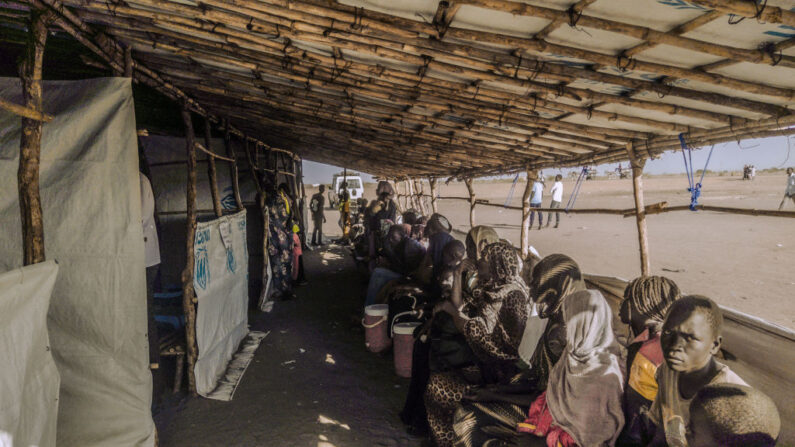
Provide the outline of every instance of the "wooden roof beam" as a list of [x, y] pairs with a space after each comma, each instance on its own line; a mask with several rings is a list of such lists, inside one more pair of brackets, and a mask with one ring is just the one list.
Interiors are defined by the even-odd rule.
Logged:
[[767, 23], [776, 23], [795, 28], [795, 11], [784, 9], [764, 3], [765, 6], [761, 6], [755, 1], [750, 2], [746, 0], [688, 0], [692, 3], [722, 12], [725, 14], [732, 14], [740, 16], [756, 18]]

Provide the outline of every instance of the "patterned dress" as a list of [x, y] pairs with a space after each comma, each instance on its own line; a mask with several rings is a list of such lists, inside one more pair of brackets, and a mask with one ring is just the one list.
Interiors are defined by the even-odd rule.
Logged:
[[465, 325], [463, 333], [469, 345], [479, 360], [477, 365], [456, 370], [433, 373], [426, 389], [425, 400], [430, 428], [434, 440], [439, 447], [452, 446], [455, 440], [453, 428], [453, 415], [464, 394], [470, 391], [474, 386], [496, 383], [508, 383], [517, 373], [518, 348], [523, 334], [529, 306], [529, 291], [520, 276], [520, 264], [515, 252], [509, 244], [498, 242], [487, 246], [483, 254], [489, 264], [491, 276], [490, 281], [474, 290], [475, 300], [471, 316]]
[[283, 298], [292, 293], [292, 273], [293, 243], [291, 219], [287, 202], [281, 194], [273, 194], [268, 206], [270, 219], [268, 251], [272, 273], [272, 281], [274, 298]]

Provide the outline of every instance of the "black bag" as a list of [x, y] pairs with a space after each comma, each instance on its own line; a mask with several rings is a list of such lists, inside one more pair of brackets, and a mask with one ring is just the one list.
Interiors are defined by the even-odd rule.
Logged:
[[444, 312], [440, 312], [434, 317], [430, 333], [430, 370], [433, 372], [439, 372], [457, 369], [476, 364], [477, 360], [464, 335], [459, 332], [454, 323], [452, 316]]

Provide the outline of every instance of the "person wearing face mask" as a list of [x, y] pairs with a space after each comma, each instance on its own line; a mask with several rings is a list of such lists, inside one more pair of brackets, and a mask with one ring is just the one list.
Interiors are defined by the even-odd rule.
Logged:
[[656, 428], [654, 437], [649, 446], [688, 447], [686, 436], [690, 422], [690, 404], [698, 392], [705, 386], [722, 383], [729, 383], [748, 386], [745, 382], [727, 366], [720, 363], [714, 358], [720, 349], [722, 340], [721, 333], [723, 319], [721, 310], [715, 302], [706, 297], [698, 295], [689, 295], [675, 301], [670, 307], [662, 329], [660, 340], [665, 362], [658, 369], [656, 375], [658, 387], [657, 395], [649, 411], [649, 418]]
[[663, 360], [663, 356], [660, 341], [660, 334], [666, 313], [671, 304], [680, 297], [679, 287], [671, 280], [660, 276], [647, 276], [634, 279], [627, 285], [618, 315], [622, 322], [628, 325], [631, 331], [631, 341], [627, 347], [627, 377], [622, 405], [625, 417], [625, 425], [616, 443], [618, 447], [645, 445], [655, 436], [645, 415], [657, 394], [656, 372]]

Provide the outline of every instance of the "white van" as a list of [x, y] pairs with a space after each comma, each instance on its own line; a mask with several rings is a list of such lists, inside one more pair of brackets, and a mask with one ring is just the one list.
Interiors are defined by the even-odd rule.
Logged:
[[361, 177], [357, 174], [349, 174], [344, 177], [342, 173], [333, 175], [333, 177], [330, 190], [328, 192], [329, 206], [332, 210], [338, 206], [339, 199], [338, 195], [342, 190], [342, 186], [343, 181], [347, 182], [347, 189], [350, 195], [350, 199], [353, 201], [362, 197], [363, 197], [364, 191], [363, 183]]

